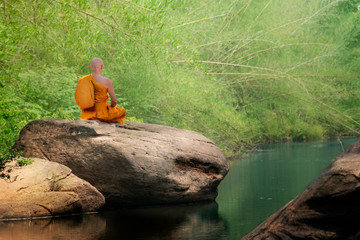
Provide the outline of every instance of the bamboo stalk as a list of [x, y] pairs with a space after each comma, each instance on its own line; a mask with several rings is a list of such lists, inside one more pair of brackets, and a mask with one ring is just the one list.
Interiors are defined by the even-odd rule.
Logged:
[[245, 3], [242, 8], [240, 8], [238, 12], [231, 17], [231, 18], [223, 27], [219, 32], [220, 33], [222, 33], [225, 28], [228, 27], [235, 17], [239, 14], [240, 14], [240, 13], [246, 6], [245, 12], [248, 6], [249, 6], [252, 1], [253, 0], [250, 0], [250, 3]]
[[329, 44], [317, 43], [293, 43], [291, 44], [284, 44], [282, 45], [269, 48], [260, 50], [249, 54], [242, 57], [238, 59], [237, 58], [237, 62], [241, 61], [241, 60], [250, 56], [257, 55], [257, 54], [266, 52], [277, 49], [292, 46], [300, 46], [305, 45], [303, 46], [310, 45], [316, 45], [325, 46], [329, 46]]
[[298, 64], [287, 70], [284, 72], [289, 72], [294, 70], [295, 69], [299, 67], [310, 63], [315, 61], [320, 58], [328, 57], [332, 57], [335, 55], [331, 55], [327, 54], [328, 55], [317, 56], [313, 58]]
[[241, 46], [237, 48], [235, 47], [233, 51], [227, 56], [222, 60], [225, 61], [230, 57], [236, 52], [250, 44], [256, 39], [255, 37], [263, 35], [267, 33], [269, 33], [279, 29], [287, 26], [291, 24], [293, 24], [305, 19], [306, 18], [301, 18], [284, 24], [271, 29], [267, 31], [260, 31], [256, 33], [251, 36], [248, 37], [254, 39], [253, 41], [249, 41]]
[[[41, 31], [51, 40], [59, 47], [66, 51], [66, 49], [62, 46], [54, 39], [43, 29], [42, 30], [42, 26], [39, 27], [34, 21], [30, 18], [25, 17], [23, 13], [24, 12], [22, 12], [14, 6], [9, 3], [7, 4], [9, 5], [15, 10], [19, 13], [20, 17], [26, 21], [24, 22], [28, 22], [32, 24], [33, 25], [37, 26], [39, 29]], [[26, 13], [25, 15], [27, 16]]]
[[[129, 0], [121, 0], [121, 2], [125, 2], [136, 7], [147, 11], [156, 12], [160, 12], [160, 10], [156, 11], [148, 8], [143, 7], [139, 5], [138, 5], [135, 3]], [[115, 1], [118, 2], [120, 1]]]
[[[266, 68], [254, 66], [248, 65], [239, 64], [229, 63], [220, 62], [210, 61], [202, 60], [198, 60], [194, 62], [201, 63], [210, 64], [221, 65], [228, 66], [241, 67], [255, 69], [269, 71], [273, 72], [277, 72], [281, 73], [281, 71], [275, 70], [270, 68]], [[176, 60], [178, 61], [172, 61], [175, 63], [188, 63], [193, 61], [180, 60]], [[219, 74], [221, 74], [220, 72]], [[235, 74], [237, 74], [236, 72]]]
[[3, 12], [4, 22], [6, 26], [7, 21], [6, 6], [6, 0], [3, 0]]
[[342, 0], [335, 0], [317, 11], [312, 15], [304, 20], [292, 33], [292, 35], [295, 34], [298, 29], [308, 22], [313, 18], [320, 14], [320, 12], [335, 5], [336, 4], [341, 1], [344, 1]]
[[268, 2], [257, 16], [250, 26], [249, 27], [247, 31], [248, 33], [251, 29], [255, 24], [259, 18], [268, 7], [272, 1], [273, 0], [269, 0]]
[[[352, 122], [359, 126], [360, 126], [360, 123], [344, 113], [334, 107], [331, 106], [325, 103], [314, 97], [310, 97], [310, 99], [309, 100], [292, 94], [292, 92], [289, 93], [283, 92], [274, 88], [269, 87], [265, 87], [275, 92], [275, 94], [279, 93], [279, 96], [286, 95], [291, 96], [300, 100], [305, 101], [311, 104], [315, 101], [327, 109], [329, 109], [335, 112], [348, 119]], [[360, 134], [360, 132], [343, 123], [342, 122], [335, 119], [333, 119], [343, 126], [358, 134]], [[264, 86], [259, 85], [259, 87], [264, 88], [264, 87]]]
[[274, 44], [274, 42], [269, 40], [263, 39], [253, 39], [249, 38], [243, 39], [245, 38], [241, 38], [239, 39], [234, 39], [219, 41], [212, 42], [204, 44], [194, 46], [193, 50], [194, 49], [201, 48], [201, 47], [205, 47], [216, 44], [220, 43], [231, 42], [244, 41], [242, 42], [249, 41], [257, 41], [266, 42]]
[[111, 24], [104, 20], [104, 18], [98, 17], [77, 7], [72, 5], [72, 4], [61, 2], [57, 0], [51, 0], [53, 1], [63, 5], [66, 5], [83, 14], [85, 14], [85, 15], [95, 19], [116, 30], [122, 33], [129, 38], [129, 39], [142, 46], [144, 46], [143, 44], [136, 39], [130, 34], [115, 26]]
[[226, 16], [226, 14], [223, 14], [219, 15], [210, 17], [197, 20], [192, 21], [185, 23], [183, 23], [183, 24], [171, 27], [170, 29], [173, 29], [181, 27], [192, 24], [198, 23], [200, 22], [209, 20], [222, 17]]

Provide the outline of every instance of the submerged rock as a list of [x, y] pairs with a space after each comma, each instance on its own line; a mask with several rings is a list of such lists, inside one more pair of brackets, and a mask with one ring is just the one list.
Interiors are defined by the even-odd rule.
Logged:
[[125, 124], [107, 123], [91, 120], [81, 120], [71, 121], [51, 119], [42, 119], [31, 122], [21, 130], [20, 136], [13, 148], [22, 152], [25, 157], [37, 156], [66, 165], [79, 177], [88, 181], [93, 185], [110, 201], [126, 205], [133, 204], [146, 204], [179, 203], [209, 200], [213, 200], [217, 195], [217, 187], [228, 171], [228, 164], [221, 150], [210, 140], [198, 133], [160, 125], [126, 122]]
[[87, 182], [75, 176], [69, 168], [60, 164], [41, 159], [34, 159], [33, 163], [29, 165], [20, 167], [16, 166], [17, 161], [13, 161], [7, 165], [7, 169], [11, 168], [10, 179], [0, 179], [0, 219], [29, 218], [52, 216], [77, 213], [92, 212], [97, 210], [103, 206], [105, 202], [103, 195]]
[[254, 230], [242, 239], [312, 239], [360, 239], [360, 229], [359, 225], [360, 207], [360, 140], [348, 148], [347, 152], [338, 157], [326, 170], [297, 197], [271, 216]]

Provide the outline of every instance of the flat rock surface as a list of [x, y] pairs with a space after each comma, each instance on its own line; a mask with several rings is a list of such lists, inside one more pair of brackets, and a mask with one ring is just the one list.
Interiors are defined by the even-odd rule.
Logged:
[[360, 210], [360, 140], [349, 147], [347, 151], [336, 159], [325, 171], [296, 198], [270, 217], [249, 234], [243, 238], [244, 240], [251, 239], [337, 239], [360, 239], [360, 221], [359, 223]]
[[35, 158], [32, 164], [26, 166], [18, 167], [15, 160], [7, 165], [7, 169], [11, 168], [10, 179], [0, 179], [0, 219], [29, 218], [52, 216], [68, 214], [90, 212], [95, 211], [102, 207], [105, 203], [103, 195], [87, 182], [75, 176], [69, 168], [60, 164], [42, 159]]
[[220, 149], [211, 141], [199, 133], [160, 125], [128, 122], [124, 124], [114, 123], [107, 123], [91, 120], [81, 120], [71, 121], [52, 119], [41, 119], [29, 123], [21, 132], [19, 139], [14, 146], [15, 149], [23, 152], [23, 156], [28, 157], [36, 156], [68, 166], [76, 175], [92, 184], [110, 201], [126, 205], [133, 204], [150, 204], [177, 203], [213, 200], [217, 195], [217, 187], [228, 171], [228, 163]]

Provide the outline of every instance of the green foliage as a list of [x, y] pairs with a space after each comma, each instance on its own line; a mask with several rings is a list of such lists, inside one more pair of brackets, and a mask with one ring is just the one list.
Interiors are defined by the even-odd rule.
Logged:
[[21, 153], [17, 152], [8, 151], [8, 152], [4, 154], [0, 154], [0, 171], [3, 171], [5, 168], [6, 163], [13, 161], [13, 160], [21, 155]]
[[9, 179], [10, 177], [9, 173], [11, 172], [11, 169], [10, 169], [5, 172], [4, 171], [6, 167], [6, 164], [12, 161], [17, 158], [22, 154], [18, 152], [8, 151], [4, 154], [0, 153], [0, 178], [4, 178]]
[[29, 158], [22, 158], [18, 160], [17, 161], [17, 165], [21, 167], [22, 166], [24, 166], [32, 164], [34, 161], [33, 159]]
[[39, 1], [2, 1], [2, 16], [0, 22], [0, 110], [0, 152], [4, 153], [13, 144], [22, 128], [33, 119], [46, 118], [79, 119], [80, 112], [73, 97], [78, 78], [90, 73], [89, 64], [92, 57], [101, 57], [104, 62], [104, 75], [113, 81], [120, 106], [125, 107], [131, 120], [164, 124], [200, 132], [216, 142], [228, 154], [241, 151], [257, 143], [285, 140], [308, 140], [329, 136], [359, 133], [360, 103], [359, 93], [360, 85], [358, 70], [360, 66], [360, 18], [356, 0], [284, 1], [279, 0], [213, 1], [146, 0], [124, 1], [97, 0]]

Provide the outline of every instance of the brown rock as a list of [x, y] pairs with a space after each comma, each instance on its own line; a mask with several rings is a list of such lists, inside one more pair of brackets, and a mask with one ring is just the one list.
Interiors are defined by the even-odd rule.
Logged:
[[0, 179], [0, 219], [29, 218], [88, 212], [95, 211], [103, 206], [105, 202], [104, 197], [95, 188], [85, 181], [72, 174], [69, 168], [60, 164], [41, 159], [34, 159], [33, 163], [29, 165], [21, 167], [16, 167], [16, 161], [9, 163], [6, 168], [12, 168], [11, 179]]
[[312, 183], [296, 198], [270, 217], [249, 234], [241, 239], [324, 239], [360, 239], [360, 221], [359, 223], [360, 210], [360, 140], [350, 147], [346, 153], [340, 156]]
[[147, 204], [174, 203], [213, 200], [217, 195], [217, 187], [228, 171], [228, 164], [220, 149], [216, 147], [214, 143], [200, 134], [190, 131], [152, 124], [133, 123], [127, 122], [123, 124], [84, 120], [69, 121], [52, 119], [42, 119], [31, 122], [21, 131], [19, 139], [13, 147], [17, 150], [23, 151], [23, 156], [29, 157], [37, 155], [51, 161], [55, 161], [70, 167], [77, 176], [88, 181], [98, 189], [108, 200], [123, 204]]

